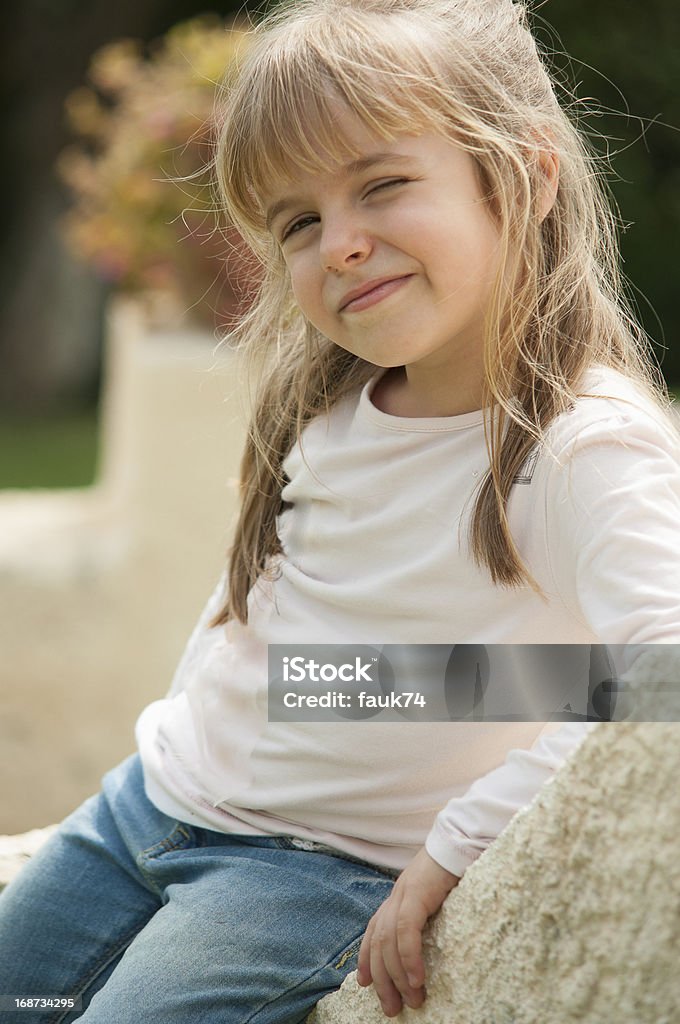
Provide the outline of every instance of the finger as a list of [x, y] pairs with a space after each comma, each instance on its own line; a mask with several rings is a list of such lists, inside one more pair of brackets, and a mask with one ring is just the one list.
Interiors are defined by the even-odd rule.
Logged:
[[[410, 973], [400, 953], [398, 936], [399, 932], [399, 920], [392, 927], [384, 939], [382, 948], [384, 965], [393, 983], [401, 995], [404, 1002], [413, 1009], [420, 1006], [424, 1000], [424, 991], [422, 987], [424, 983], [424, 970], [415, 983]], [[419, 939], [419, 933], [416, 928], [416, 933]]]
[[357, 981], [360, 986], [367, 986], [371, 984], [372, 980], [370, 965], [370, 949], [372, 936], [375, 928], [376, 919], [377, 915], [374, 915], [369, 922], [363, 937], [359, 952], [357, 971]]
[[374, 935], [371, 947], [371, 972], [373, 980], [373, 984], [384, 1014], [389, 1017], [396, 1016], [402, 1008], [402, 996], [394, 984], [386, 968], [379, 939]]
[[425, 972], [422, 954], [422, 931], [427, 920], [427, 914], [421, 903], [405, 898], [400, 909], [400, 915], [395, 928], [397, 955], [402, 969], [406, 977], [409, 987], [414, 991], [424, 986]]
[[401, 916], [389, 922], [382, 921], [381, 941], [383, 961], [390, 976], [396, 986], [402, 994], [413, 989], [405, 967], [400, 954], [398, 938]]
[[[400, 955], [398, 941], [398, 932], [405, 927], [411, 927], [409, 918], [415, 913], [420, 913], [422, 919], [427, 919], [417, 901], [409, 901], [403, 898], [400, 892], [396, 892], [382, 906], [372, 922], [371, 942], [369, 947], [370, 963], [374, 961], [374, 948], [379, 949], [379, 959], [393, 985], [409, 1006], [416, 1007], [422, 1003], [423, 997], [419, 986], [413, 986], [410, 981]], [[420, 933], [416, 923], [415, 928], [415, 942], [419, 941]], [[409, 913], [409, 904], [413, 906], [413, 910]]]

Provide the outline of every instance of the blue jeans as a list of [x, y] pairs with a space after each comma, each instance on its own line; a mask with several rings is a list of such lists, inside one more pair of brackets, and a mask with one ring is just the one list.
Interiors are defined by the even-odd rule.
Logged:
[[[308, 851], [286, 835], [261, 837], [224, 834], [175, 821], [155, 808], [145, 795], [140, 757], [134, 754], [102, 778], [102, 789], [69, 817], [0, 896], [0, 1021], [21, 1024], [64, 1024], [76, 1020], [90, 1024], [285, 1024], [301, 1023], [319, 999], [338, 987], [355, 966], [362, 935], [371, 916], [391, 892], [396, 872], [380, 869], [320, 845]], [[9, 1009], [9, 997], [69, 997], [81, 1000], [82, 1008]]]

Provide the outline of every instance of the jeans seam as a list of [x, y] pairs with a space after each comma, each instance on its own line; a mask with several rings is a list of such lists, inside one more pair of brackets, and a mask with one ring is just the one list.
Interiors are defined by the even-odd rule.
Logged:
[[[335, 970], [339, 969], [338, 965], [333, 963], [337, 958], [337, 954], [326, 963], [309, 974], [303, 979], [295, 985], [278, 994], [276, 998], [259, 1006], [247, 1019], [243, 1024], [254, 1024], [258, 1015], [264, 1010], [270, 1009], [283, 999], [309, 983], [313, 979], [318, 975], [330, 968]], [[359, 946], [363, 938], [364, 932], [358, 934], [347, 947], [339, 954], [340, 960], [344, 963], [344, 953], [349, 953], [352, 948]], [[307, 1017], [311, 1009], [305, 1013]]]
[[348, 959], [350, 959], [360, 948], [365, 933], [362, 933], [362, 935], [347, 947], [341, 955], [339, 960], [334, 966], [335, 971], [343, 968]]
[[330, 855], [344, 859], [378, 873], [385, 877], [389, 878], [396, 882], [400, 870], [381, 866], [370, 863], [340, 851], [329, 850], [319, 852], [326, 852]]
[[327, 846], [323, 849], [313, 850], [306, 850], [293, 844], [288, 837], [275, 837], [278, 845], [283, 849], [300, 852], [311, 852], [331, 856], [354, 863], [360, 866], [376, 872], [395, 881], [398, 876], [401, 872], [400, 869], [393, 869], [386, 866], [377, 865], [340, 850]]
[[[79, 979], [76, 989], [72, 994], [75, 999], [82, 998], [87, 989], [110, 963], [124, 952], [147, 923], [145, 920], [124, 934], [112, 951], [110, 950], [98, 958], [86, 974]], [[46, 1024], [60, 1024], [72, 1011], [69, 1007], [53, 1018], [47, 1018]]]

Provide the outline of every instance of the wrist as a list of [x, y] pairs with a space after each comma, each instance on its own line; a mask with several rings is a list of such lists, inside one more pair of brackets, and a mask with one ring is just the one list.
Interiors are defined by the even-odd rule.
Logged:
[[437, 880], [441, 887], [449, 891], [457, 885], [461, 877], [455, 874], [440, 864], [432, 856], [424, 847], [423, 852], [429, 863], [431, 873]]

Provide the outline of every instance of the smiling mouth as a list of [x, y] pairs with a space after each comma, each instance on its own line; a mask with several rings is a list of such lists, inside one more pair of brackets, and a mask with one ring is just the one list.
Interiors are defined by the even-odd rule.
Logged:
[[410, 280], [413, 275], [408, 275], [401, 277], [386, 281], [360, 296], [352, 300], [342, 307], [340, 312], [349, 312], [360, 311], [381, 301], [398, 290]]

